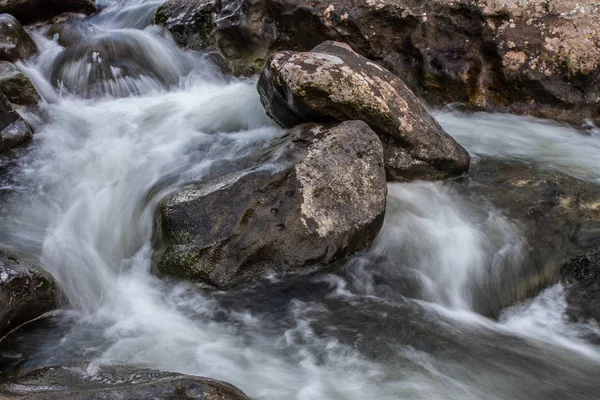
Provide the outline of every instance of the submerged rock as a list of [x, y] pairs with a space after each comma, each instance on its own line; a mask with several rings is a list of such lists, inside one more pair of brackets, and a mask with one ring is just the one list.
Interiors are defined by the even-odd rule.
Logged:
[[23, 28], [17, 19], [11, 15], [7, 14], [0, 14], [0, 59], [10, 61], [12, 62], [21, 59], [26, 59], [36, 54], [37, 52], [37, 47], [33, 40]]
[[349, 121], [334, 125], [302, 124], [290, 130], [286, 138], [272, 149], [272, 156], [263, 166], [204, 184], [195, 185], [178, 191], [162, 203], [157, 216], [158, 236], [155, 247], [155, 259], [158, 272], [187, 279], [200, 280], [222, 287], [239, 278], [271, 272], [289, 272], [316, 265], [325, 265], [365, 248], [373, 241], [382, 226], [387, 192], [383, 162], [383, 150], [379, 137], [362, 121]]
[[172, 47], [166, 42], [138, 30], [121, 30], [92, 35], [66, 48], [55, 60], [51, 73], [51, 77], [54, 83], [79, 96], [93, 98], [108, 95], [118, 97], [122, 97], [162, 88], [179, 82], [180, 77], [186, 75], [192, 68], [192, 62], [187, 55]]
[[600, 81], [598, 29], [600, 22], [600, 12], [594, 0], [567, 0], [559, 1], [537, 0], [522, 1], [422, 0], [335, 0], [318, 2], [310, 0], [168, 0], [157, 12], [155, 22], [165, 24], [181, 46], [198, 50], [207, 48], [213, 49], [226, 59], [235, 73], [258, 73], [270, 55], [282, 50], [307, 51], [327, 39], [345, 42], [358, 52], [392, 71], [429, 102], [437, 105], [452, 102], [466, 103], [475, 108], [493, 111], [510, 111], [578, 123], [588, 118], [600, 123]]
[[15, 147], [31, 140], [33, 133], [28, 125], [12, 107], [7, 97], [2, 93], [0, 93], [0, 154], [10, 150]]
[[80, 41], [95, 35], [101, 34], [101, 29], [95, 25], [88, 22], [83, 18], [69, 18], [62, 21], [58, 21], [49, 27], [46, 33], [46, 36], [54, 40], [63, 47], [67, 47], [75, 44]]
[[[468, 179], [450, 184], [473, 203], [489, 203], [504, 215], [523, 241], [517, 243], [522, 249], [514, 254], [516, 258], [497, 258], [505, 261], [499, 265], [497, 260], [491, 267], [489, 279], [495, 282], [494, 286], [480, 286], [473, 294], [476, 299], [476, 312], [494, 317], [504, 308], [536, 295], [548, 286], [559, 282], [561, 278], [561, 268], [570, 256], [590, 246], [600, 230], [600, 186], [593, 182], [576, 178], [555, 170], [549, 169], [547, 165], [533, 165], [513, 160], [483, 158], [472, 164]], [[500, 215], [496, 212], [488, 217], [496, 219]], [[505, 248], [502, 252], [509, 252], [515, 249]]]
[[13, 256], [4, 252], [0, 251], [0, 337], [8, 331], [57, 307], [58, 294], [56, 284], [50, 275], [38, 267], [23, 263]]
[[[593, 319], [600, 324], [600, 245], [578, 255], [565, 264], [562, 270], [563, 277], [567, 284], [567, 298], [568, 306], [567, 313], [574, 319], [588, 320]], [[600, 242], [600, 230], [597, 234], [596, 240]]]
[[250, 400], [244, 393], [229, 383], [207, 378], [130, 367], [116, 366], [106, 366], [93, 371], [78, 368], [52, 367], [34, 371], [20, 377], [8, 379], [0, 384], [0, 398], [5, 399], [61, 399], [83, 400], [118, 399], [137, 400], [158, 399], [181, 400], [190, 399], [213, 400]]
[[22, 105], [34, 105], [41, 99], [31, 80], [15, 65], [6, 61], [0, 61], [0, 89], [7, 97], [11, 103]]
[[258, 83], [261, 100], [268, 114], [283, 127], [291, 127], [303, 122], [341, 121], [353, 119], [363, 120], [378, 134], [383, 143], [386, 171], [389, 180], [412, 180], [416, 179], [437, 180], [465, 173], [469, 167], [469, 155], [425, 110], [420, 101], [402, 81], [391, 73], [354, 52], [346, 44], [326, 41], [307, 53], [283, 52], [275, 54], [267, 63]]
[[11, 0], [0, 2], [0, 13], [7, 13], [13, 15], [20, 21], [25, 24], [37, 21], [49, 19], [62, 13], [70, 12], [71, 13], [78, 13], [91, 14], [96, 12], [97, 10], [94, 0]]

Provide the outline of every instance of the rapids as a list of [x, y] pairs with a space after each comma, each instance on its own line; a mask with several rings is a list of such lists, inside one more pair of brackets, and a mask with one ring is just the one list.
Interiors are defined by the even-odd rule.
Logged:
[[[257, 399], [496, 399], [501, 400], [598, 399], [597, 375], [600, 371], [600, 329], [593, 323], [568, 322], [563, 285], [550, 286], [534, 298], [505, 309], [493, 320], [480, 315], [480, 307], [508, 283], [498, 271], [519, 271], [527, 255], [527, 239], [504, 211], [466, 195], [458, 183], [429, 183], [389, 184], [387, 220], [371, 249], [331, 268], [284, 278], [276, 276], [227, 292], [213, 292], [196, 285], [160, 280], [149, 272], [154, 209], [164, 195], [186, 182], [199, 181], [244, 167], [260, 149], [285, 133], [265, 116], [252, 80], [225, 78], [202, 54], [180, 51], [166, 32], [150, 24], [159, 0], [104, 0], [101, 13], [83, 20], [89, 27], [76, 52], [68, 52], [41, 28], [33, 35], [43, 52], [23, 67], [44, 98], [39, 112], [25, 115], [37, 130], [33, 145], [18, 152], [18, 158], [5, 171], [0, 161], [0, 242], [5, 247], [37, 256], [41, 264], [59, 281], [69, 301], [65, 311], [17, 339], [14, 345], [22, 349], [21, 367], [86, 362], [91, 366], [128, 363], [227, 380]], [[583, 133], [572, 128], [529, 118], [439, 111], [434, 114], [446, 130], [470, 151], [476, 163], [495, 158], [557, 170], [582, 180], [600, 184], [600, 133], [592, 128]], [[100, 43], [127, 51], [103, 60], [95, 48]]]

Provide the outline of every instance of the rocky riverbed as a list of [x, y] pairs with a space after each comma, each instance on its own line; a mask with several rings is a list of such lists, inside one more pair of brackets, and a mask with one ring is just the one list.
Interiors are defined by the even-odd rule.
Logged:
[[0, 5], [0, 312], [0, 397], [15, 398], [361, 399], [367, 396], [384, 399], [595, 399], [600, 361], [599, 291], [600, 279], [600, 141], [598, 101], [598, 8], [593, 2], [393, 0], [315, 2], [304, 0], [81, 0], [59, 1], [17, 0]]

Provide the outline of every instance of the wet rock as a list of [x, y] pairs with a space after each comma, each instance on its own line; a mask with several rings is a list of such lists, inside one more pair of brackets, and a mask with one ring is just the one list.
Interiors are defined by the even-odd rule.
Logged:
[[472, 163], [468, 179], [452, 183], [453, 187], [474, 203], [488, 202], [509, 220], [523, 240], [519, 258], [506, 260], [504, 264], [493, 264], [490, 278], [498, 284], [494, 287], [482, 287], [474, 291], [477, 312], [494, 317], [504, 308], [536, 295], [545, 288], [560, 281], [562, 267], [569, 258], [594, 244], [590, 239], [597, 235], [600, 241], [600, 187], [596, 183], [576, 178], [555, 170], [548, 169], [546, 165], [534, 165], [511, 160], [484, 158]]
[[113, 366], [106, 366], [94, 371], [81, 368], [51, 367], [34, 371], [20, 377], [10, 379], [0, 384], [0, 397], [4, 399], [67, 399], [77, 400], [112, 399], [145, 400], [152, 399], [184, 400], [189, 399], [214, 400], [245, 400], [249, 399], [244, 393], [229, 383], [211, 379], [131, 367]]
[[11, 103], [21, 105], [34, 105], [40, 100], [40, 96], [30, 79], [15, 65], [6, 61], [0, 61], [0, 89], [7, 97]]
[[70, 18], [66, 20], [57, 22], [50, 26], [45, 35], [54, 40], [63, 47], [67, 47], [75, 44], [80, 41], [97, 34], [101, 33], [99, 28], [81, 18]]
[[251, 170], [180, 190], [165, 200], [159, 208], [157, 224], [159, 231], [155, 246], [155, 259], [158, 272], [187, 279], [200, 280], [222, 287], [239, 278], [247, 278], [267, 272], [287, 272], [317, 265], [325, 265], [365, 248], [372, 242], [382, 226], [387, 193], [381, 142], [365, 123], [358, 121], [348, 121], [334, 125], [304, 124], [291, 129], [282, 143], [275, 145], [266, 164]]
[[0, 250], [0, 337], [8, 331], [57, 307], [57, 287], [51, 276], [38, 267], [33, 266], [20, 261], [15, 257]]
[[26, 59], [36, 54], [37, 52], [37, 47], [33, 40], [23, 28], [17, 19], [8, 14], [0, 14], [0, 59], [10, 61], [15, 61], [21, 59]]
[[[578, 255], [565, 264], [562, 270], [564, 280], [567, 284], [567, 298], [568, 306], [567, 313], [571, 318], [581, 320], [588, 320], [593, 319], [600, 324], [600, 245]], [[600, 244], [600, 231], [597, 231], [596, 239]]]
[[385, 165], [388, 179], [405, 181], [417, 179], [437, 180], [465, 173], [469, 167], [469, 155], [425, 110], [421, 102], [401, 80], [388, 71], [354, 52], [346, 44], [335, 42], [324, 42], [309, 52], [280, 52], [269, 59], [258, 83], [261, 101], [269, 115], [283, 127], [290, 127], [306, 121], [339, 121], [358, 119], [365, 121], [379, 136], [384, 146]]
[[54, 84], [62, 86], [70, 92], [83, 97], [95, 98], [106, 95], [121, 97], [137, 94], [149, 89], [159, 89], [178, 83], [181, 76], [186, 75], [191, 69], [192, 63], [185, 54], [163, 42], [156, 40], [143, 32], [135, 30], [123, 30], [94, 35], [69, 47], [58, 56], [52, 68], [51, 75]]
[[283, 50], [307, 51], [325, 40], [341, 41], [351, 45], [353, 49], [390, 70], [430, 103], [437, 105], [455, 102], [469, 104], [472, 108], [493, 111], [510, 111], [577, 123], [589, 119], [600, 122], [600, 81], [598, 29], [600, 22], [600, 10], [593, 0], [567, 0], [563, 1], [469, 0], [444, 1], [440, 0], [337, 0], [322, 2], [304, 0], [168, 0], [157, 12], [156, 21], [165, 25], [182, 46], [194, 49], [213, 49], [230, 64], [234, 73], [250, 74], [258, 72], [271, 54]]
[[0, 93], [0, 154], [10, 150], [15, 147], [31, 140], [33, 134], [29, 126], [12, 107], [7, 97], [2, 93]]
[[94, 0], [9, 0], [0, 2], [0, 13], [7, 13], [12, 15], [25, 24], [37, 21], [46, 20], [63, 13], [76, 13], [91, 14], [96, 12], [97, 8]]

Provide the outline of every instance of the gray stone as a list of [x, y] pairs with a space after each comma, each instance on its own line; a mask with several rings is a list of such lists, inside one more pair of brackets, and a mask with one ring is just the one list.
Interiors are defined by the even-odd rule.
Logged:
[[6, 61], [0, 61], [0, 89], [7, 97], [11, 103], [21, 105], [34, 105], [41, 99], [40, 96], [29, 77], [22, 72], [16, 65]]
[[26, 59], [36, 54], [37, 52], [37, 47], [33, 40], [23, 28], [17, 19], [11, 15], [7, 14], [0, 14], [0, 59], [10, 61], [12, 62], [21, 59]]
[[45, 400], [49, 399], [72, 400], [115, 400], [119, 399], [138, 400], [158, 399], [179, 400], [199, 399], [204, 400], [250, 400], [244, 393], [229, 383], [207, 378], [164, 372], [132, 367], [112, 366], [104, 366], [95, 371], [89, 371], [82, 368], [66, 367], [49, 367], [31, 372], [24, 376], [10, 379], [0, 384], [0, 399], [18, 399]]
[[51, 276], [40, 268], [20, 261], [15, 257], [7, 253], [0, 251], [0, 338], [8, 331], [17, 327], [22, 323], [29, 321], [57, 307], [57, 287]]
[[335, 125], [303, 124], [292, 129], [282, 143], [274, 145], [268, 163], [245, 172], [232, 174], [218, 180], [185, 188], [175, 193], [164, 201], [158, 210], [157, 221], [158, 233], [155, 246], [155, 259], [158, 272], [187, 279], [203, 281], [222, 287], [240, 278], [272, 272], [286, 272], [329, 263], [366, 248], [377, 235], [383, 223], [387, 194], [381, 142], [366, 124], [360, 121], [349, 121]]
[[33, 134], [30, 128], [27, 124], [13, 108], [8, 99], [3, 93], [0, 93], [0, 154], [10, 150], [15, 147], [31, 140]]
[[402, 81], [390, 72], [352, 51], [349, 46], [338, 42], [325, 42], [308, 52], [298, 53], [289, 51], [278, 53], [269, 59], [258, 83], [258, 88], [262, 103], [270, 116], [282, 126], [291, 127], [302, 122], [340, 121], [358, 119], [365, 121], [379, 136], [384, 146], [385, 166], [389, 180], [407, 181], [416, 179], [437, 180], [459, 175], [468, 171], [470, 159], [468, 153], [449, 135], [440, 126], [426, 111], [420, 101]]

